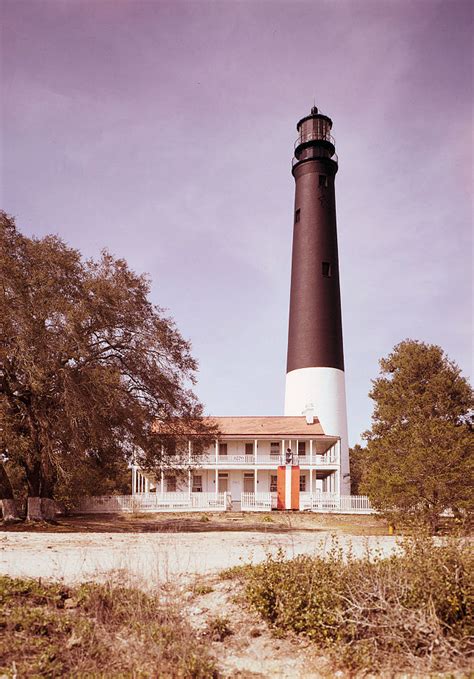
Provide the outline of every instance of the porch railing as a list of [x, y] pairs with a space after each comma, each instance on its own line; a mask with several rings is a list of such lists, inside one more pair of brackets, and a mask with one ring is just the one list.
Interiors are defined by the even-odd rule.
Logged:
[[[240, 454], [231, 454], [218, 456], [217, 461], [217, 466], [228, 466], [245, 464], [252, 465], [267, 465], [275, 467], [281, 465], [281, 454], [258, 453], [256, 459], [254, 455]], [[322, 455], [313, 453], [312, 460], [313, 465], [335, 464], [337, 461], [336, 453], [328, 453]], [[197, 465], [216, 465], [216, 457], [212, 454], [201, 455], [193, 459]], [[311, 465], [311, 456], [308, 454], [293, 457], [294, 462], [300, 465]]]

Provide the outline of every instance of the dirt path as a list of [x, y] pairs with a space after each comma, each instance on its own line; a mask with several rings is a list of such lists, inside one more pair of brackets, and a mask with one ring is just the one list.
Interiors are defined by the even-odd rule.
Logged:
[[[190, 593], [186, 612], [189, 620], [198, 633], [205, 633], [207, 628], [216, 620], [227, 621], [228, 633], [220, 639], [218, 634], [212, 642], [212, 649], [223, 676], [231, 678], [248, 679], [254, 678], [291, 679], [333, 679], [334, 673], [331, 663], [313, 644], [300, 638], [282, 637], [276, 638], [265, 623], [258, 616], [243, 605], [239, 583], [235, 581], [223, 581], [217, 577], [212, 578], [208, 577], [200, 580], [201, 588], [204, 581], [208, 591], [201, 593]], [[199, 584], [194, 589], [199, 592]]]
[[[86, 579], [100, 578], [112, 572], [120, 571], [139, 581], [154, 582], [216, 572], [222, 569], [243, 563], [261, 561], [269, 554], [281, 549], [289, 557], [301, 554], [325, 553], [330, 548], [334, 539], [330, 533], [293, 531], [286, 533], [214, 532], [204, 533], [52, 533], [0, 532], [0, 573], [15, 576], [24, 576], [60, 579], [71, 583]], [[351, 549], [356, 556], [367, 550], [379, 550], [385, 554], [392, 553], [396, 546], [396, 538], [385, 536], [356, 536], [338, 535], [337, 540], [344, 550]]]

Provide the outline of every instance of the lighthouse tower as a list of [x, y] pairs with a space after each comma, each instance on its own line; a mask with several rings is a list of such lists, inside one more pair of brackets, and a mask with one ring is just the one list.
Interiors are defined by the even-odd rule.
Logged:
[[295, 179], [295, 200], [287, 364], [285, 399], [285, 415], [292, 416], [306, 414], [313, 409], [326, 435], [340, 436], [340, 474], [339, 489], [342, 494], [350, 494], [347, 423], [342, 328], [335, 202], [335, 178], [338, 168], [338, 160], [335, 150], [335, 142], [331, 134], [332, 120], [313, 106], [310, 114], [302, 118], [297, 125], [298, 137], [295, 144], [292, 172]]

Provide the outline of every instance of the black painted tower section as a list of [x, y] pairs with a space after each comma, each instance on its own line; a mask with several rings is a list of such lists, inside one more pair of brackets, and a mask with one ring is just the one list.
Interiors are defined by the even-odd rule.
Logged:
[[299, 135], [295, 145], [292, 173], [295, 179], [295, 200], [287, 366], [287, 372], [305, 367], [326, 367], [344, 370], [341, 310], [335, 200], [335, 178], [338, 168], [334, 139], [331, 135], [332, 121], [313, 107], [310, 114], [299, 121], [297, 127]]

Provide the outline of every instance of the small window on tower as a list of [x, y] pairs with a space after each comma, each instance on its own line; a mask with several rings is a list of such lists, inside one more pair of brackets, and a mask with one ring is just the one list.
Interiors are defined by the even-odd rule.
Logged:
[[328, 262], [322, 262], [322, 273], [323, 277], [331, 277], [331, 264]]
[[320, 173], [319, 178], [319, 187], [327, 187], [328, 184], [326, 175], [321, 175]]
[[297, 209], [295, 212], [295, 223], [299, 222], [300, 220], [300, 209]]

